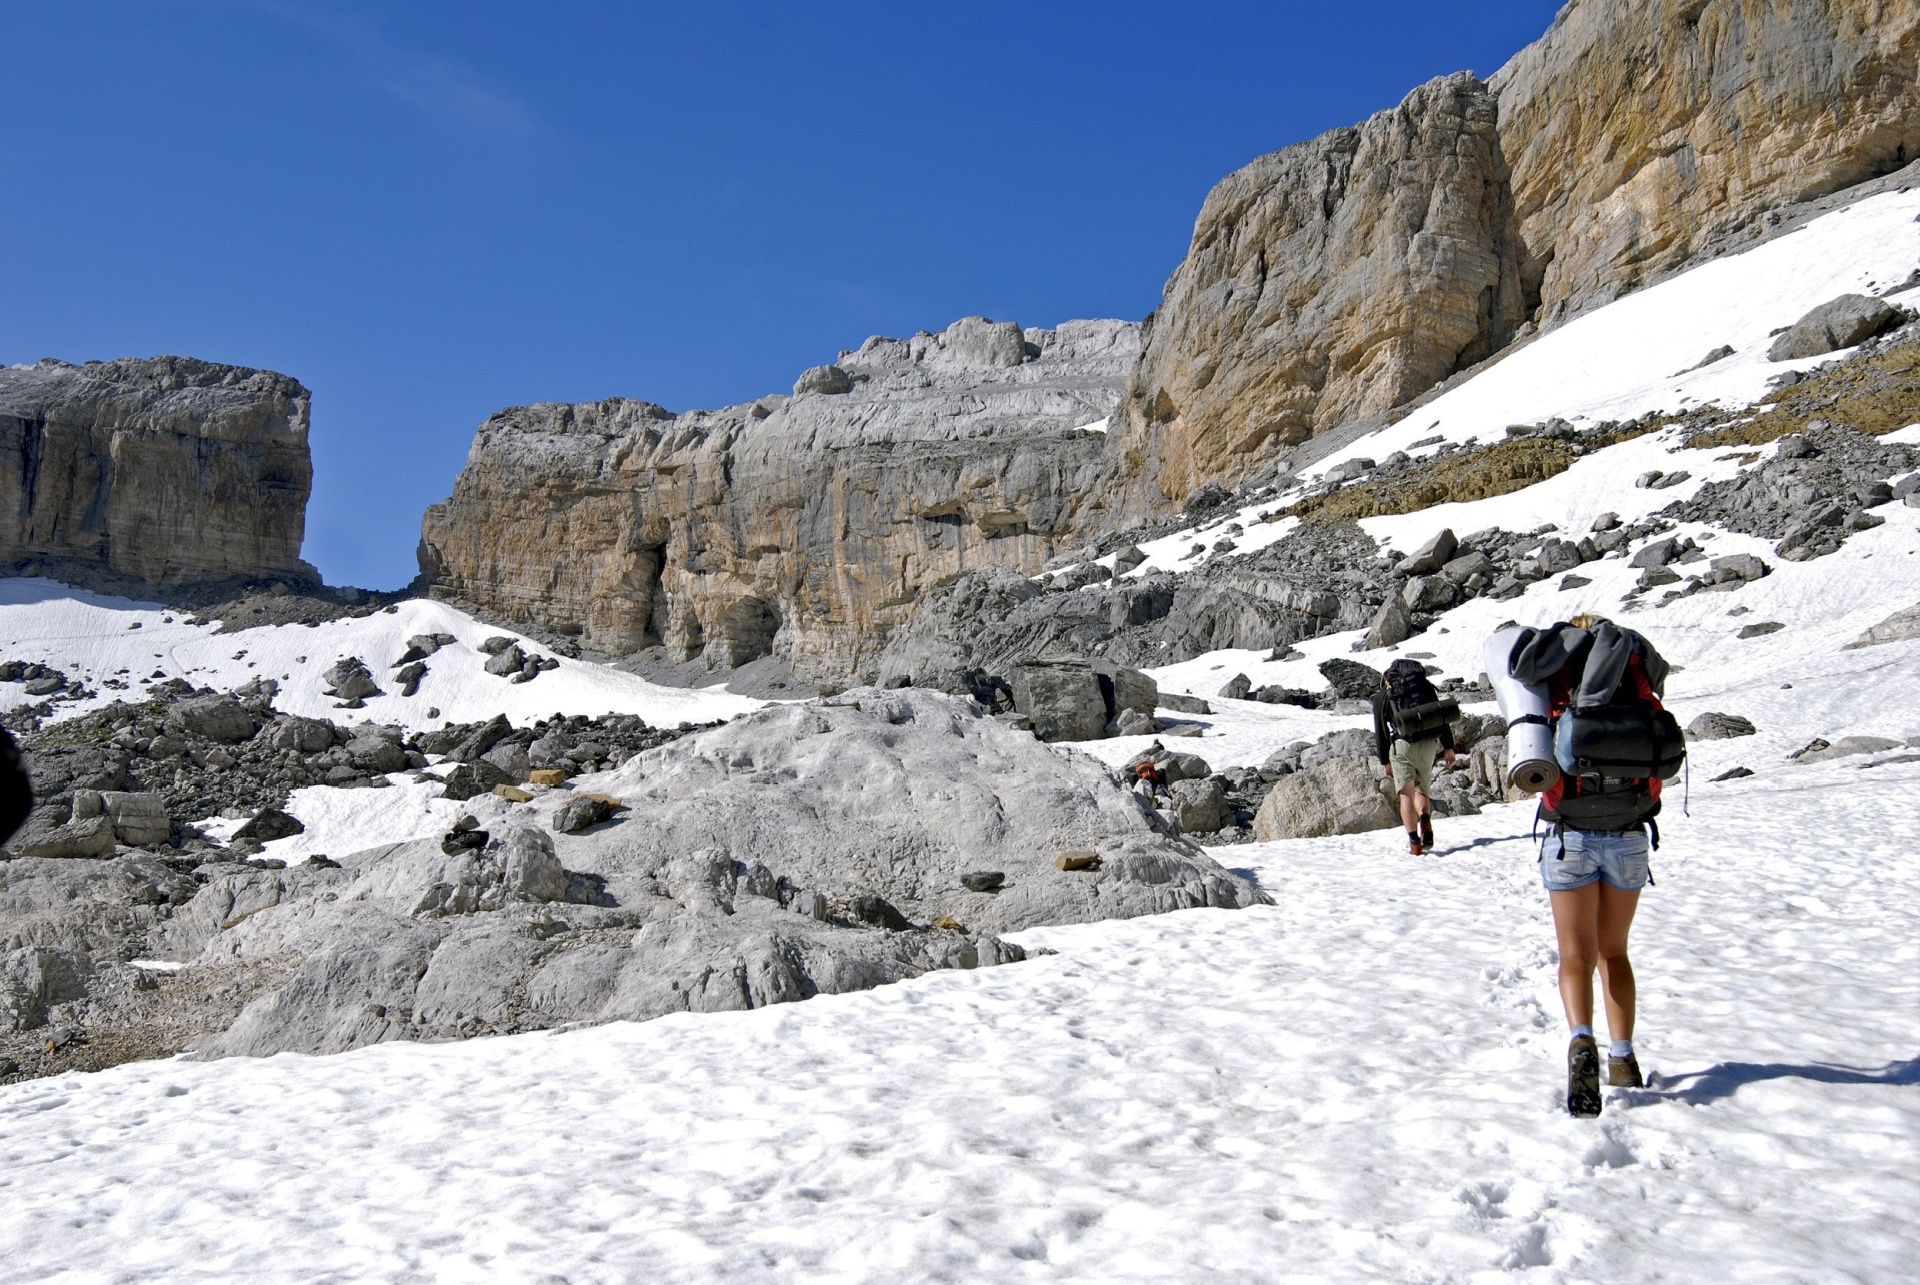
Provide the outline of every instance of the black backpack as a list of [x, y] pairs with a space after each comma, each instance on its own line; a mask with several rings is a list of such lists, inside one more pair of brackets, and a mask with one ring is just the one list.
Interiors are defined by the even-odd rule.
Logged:
[[1459, 712], [1457, 701], [1442, 699], [1417, 661], [1405, 658], [1393, 661], [1385, 671], [1390, 719], [1397, 736], [1410, 742], [1436, 738]]

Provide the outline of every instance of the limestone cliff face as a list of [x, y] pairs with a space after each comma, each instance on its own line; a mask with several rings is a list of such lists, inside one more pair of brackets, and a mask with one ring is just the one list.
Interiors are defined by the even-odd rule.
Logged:
[[1516, 55], [1490, 82], [1499, 98], [1501, 140], [1509, 161], [1518, 234], [1540, 279], [1539, 323], [1545, 325], [1625, 293], [1696, 254], [1708, 240], [1785, 204], [1820, 196], [1904, 166], [1920, 154], [1920, 7], [1911, 0], [1571, 0], [1545, 36]]
[[1425, 84], [1392, 111], [1261, 158], [1217, 184], [1201, 209], [1189, 253], [1168, 284], [1164, 304], [1150, 324], [1141, 360], [1128, 386], [1119, 485], [1129, 510], [1151, 511], [1179, 501], [1208, 480], [1233, 484], [1274, 453], [1345, 420], [1384, 412], [1505, 343], [1527, 308], [1493, 96], [1481, 81], [1464, 72]]
[[1209, 481], [1233, 487], [1294, 441], [1395, 407], [1530, 328], [1549, 327], [1686, 263], [1707, 245], [1782, 205], [1827, 194], [1905, 165], [1920, 154], [1920, 7], [1911, 0], [1571, 0], [1547, 32], [1484, 85], [1464, 73], [1424, 85], [1395, 110], [1262, 158], [1219, 183], [1202, 208], [1187, 257], [1171, 278], [1128, 391], [1114, 494], [1131, 515], [1164, 511]]
[[544, 404], [504, 411], [482, 425], [450, 499], [426, 512], [419, 560], [438, 590], [515, 618], [576, 634], [595, 649], [624, 654], [657, 647], [665, 658], [730, 667], [771, 653], [805, 675], [858, 677], [929, 585], [990, 563], [1036, 571], [1079, 518], [1102, 473], [1103, 435], [1085, 427], [1110, 415], [1138, 351], [1138, 327], [1126, 322], [1073, 322], [1049, 332], [969, 317], [937, 335], [873, 340], [802, 376], [798, 392], [723, 409], [673, 414], [651, 403], [621, 399], [578, 405]]
[[319, 575], [299, 558], [312, 473], [308, 447], [310, 393], [296, 381], [278, 374], [175, 357], [74, 364], [52, 361], [0, 369], [0, 565], [16, 571], [31, 563], [50, 574], [84, 578], [92, 571], [160, 587], [271, 578], [313, 583]]

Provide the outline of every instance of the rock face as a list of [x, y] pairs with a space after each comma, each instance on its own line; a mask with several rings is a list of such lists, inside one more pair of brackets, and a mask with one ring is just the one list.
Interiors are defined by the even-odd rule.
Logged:
[[1397, 109], [1261, 158], [1222, 181], [1204, 202], [1187, 257], [1171, 277], [1128, 390], [1113, 493], [1129, 516], [1166, 511], [1209, 482], [1233, 487], [1309, 435], [1391, 410], [1518, 336], [1620, 296], [1691, 260], [1732, 231], [1761, 229], [1770, 211], [1900, 169], [1920, 155], [1920, 10], [1905, 0], [1572, 0], [1545, 34], [1485, 83], [1461, 73], [1420, 86]]
[[1499, 97], [1501, 142], [1509, 166], [1518, 234], [1538, 281], [1542, 325], [1619, 296], [1692, 257], [1717, 235], [1755, 220], [1776, 207], [1824, 195], [1902, 167], [1920, 156], [1920, 7], [1896, 0], [1571, 0], [1542, 38], [1521, 51], [1488, 82]]
[[319, 574], [299, 557], [312, 475], [307, 443], [310, 393], [285, 375], [174, 357], [73, 364], [51, 361], [0, 369], [0, 566], [86, 580], [91, 572], [153, 585], [192, 585], [266, 579], [317, 584]]
[[1528, 311], [1493, 95], [1479, 79], [1462, 72], [1424, 84], [1395, 109], [1259, 159], [1218, 183], [1202, 206], [1188, 255], [1171, 278], [1127, 390], [1120, 484], [1128, 510], [1152, 511], [1183, 500], [1207, 481], [1236, 482], [1278, 451], [1346, 420], [1384, 412], [1503, 345]]
[[589, 646], [619, 655], [655, 648], [668, 659], [729, 667], [774, 654], [805, 675], [857, 676], [926, 587], [976, 567], [998, 564], [1036, 572], [1077, 519], [1102, 470], [1103, 435], [1080, 430], [1109, 416], [1137, 352], [1138, 327], [1124, 322], [1074, 322], [1046, 331], [968, 317], [942, 332], [900, 340], [878, 337], [803, 377], [795, 396], [676, 416], [650, 403], [620, 399], [577, 405], [543, 404], [501, 412], [481, 427], [452, 497], [426, 513], [419, 559], [438, 592], [578, 636]]

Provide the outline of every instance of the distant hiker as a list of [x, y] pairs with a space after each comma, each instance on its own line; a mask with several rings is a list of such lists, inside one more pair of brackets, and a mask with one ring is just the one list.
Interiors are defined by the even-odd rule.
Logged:
[[1660, 703], [1669, 666], [1646, 639], [1599, 616], [1583, 615], [1546, 630], [1524, 630], [1514, 645], [1508, 668], [1516, 681], [1545, 687], [1561, 780], [1541, 795], [1539, 818], [1551, 824], [1539, 854], [1543, 882], [1549, 893], [1559, 951], [1559, 986], [1570, 1031], [1567, 1107], [1577, 1117], [1601, 1113], [1599, 1056], [1593, 1029], [1593, 973], [1597, 966], [1602, 978], [1610, 1038], [1607, 1083], [1636, 1089], [1644, 1084], [1633, 1046], [1637, 987], [1626, 946], [1641, 889], [1650, 882], [1649, 850], [1658, 845], [1661, 780], [1679, 771], [1686, 749], [1678, 724]]
[[1166, 781], [1164, 772], [1150, 759], [1138, 764], [1134, 771], [1133, 791], [1145, 800], [1149, 805], [1156, 806], [1160, 797], [1166, 792]]
[[1398, 788], [1401, 816], [1408, 832], [1409, 853], [1418, 856], [1434, 847], [1430, 797], [1435, 758], [1442, 756], [1450, 770], [1457, 759], [1450, 720], [1458, 711], [1457, 701], [1441, 699], [1418, 661], [1404, 658], [1391, 662], [1383, 678], [1383, 689], [1372, 698], [1377, 759]]

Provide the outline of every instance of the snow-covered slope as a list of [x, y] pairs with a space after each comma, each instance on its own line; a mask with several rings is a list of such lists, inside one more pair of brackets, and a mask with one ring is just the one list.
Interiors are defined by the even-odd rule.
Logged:
[[[1676, 665], [1668, 700], [1684, 721], [1709, 710], [1749, 717], [1757, 735], [1692, 744], [1690, 787], [1672, 792], [1635, 939], [1647, 1090], [1612, 1092], [1599, 1122], [1567, 1118], [1555, 956], [1526, 803], [1442, 821], [1438, 855], [1409, 859], [1393, 833], [1217, 849], [1261, 880], [1275, 907], [1191, 912], [1024, 934], [1057, 955], [766, 1010], [437, 1046], [389, 1045], [325, 1059], [140, 1064], [0, 1088], [0, 1281], [230, 1280], [1281, 1280], [1912, 1280], [1920, 1147], [1920, 821], [1920, 639], [1847, 650], [1866, 628], [1920, 600], [1920, 510], [1895, 502], [1831, 555], [1781, 562], [1756, 538], [1682, 524], [1710, 553], [1762, 552], [1773, 572], [1733, 592], [1623, 602], [1638, 573], [1617, 553], [1504, 600], [1472, 599], [1394, 650], [1355, 653], [1355, 632], [1306, 641], [1299, 661], [1220, 652], [1156, 671], [1162, 686], [1211, 698], [1228, 676], [1316, 689], [1321, 660], [1415, 655], [1470, 679], [1489, 630], [1597, 609], [1645, 631]], [[1615, 417], [1760, 394], [1766, 333], [1840, 291], [1900, 283], [1920, 259], [1920, 193], [1874, 198], [1581, 318], [1346, 452], [1378, 457], [1425, 437], [1497, 439], [1515, 421]], [[518, 689], [480, 674], [472, 644], [495, 631], [429, 603], [338, 625], [212, 636], [148, 609], [15, 585], [0, 609], [0, 643], [98, 680], [160, 669], [218, 686], [260, 675], [283, 679], [282, 707], [328, 714], [317, 676], [340, 653], [383, 667], [410, 633], [444, 630], [464, 643], [413, 701], [369, 702], [366, 717], [406, 722], [433, 703], [449, 718], [626, 708], [656, 721], [720, 716], [725, 694], [671, 692], [573, 663]], [[1593, 454], [1552, 480], [1506, 496], [1365, 522], [1370, 533], [1406, 549], [1439, 528], [1582, 531], [1601, 510], [1632, 520], [1741, 465], [1654, 433]], [[1189, 749], [1228, 767], [1362, 719], [1224, 700]], [[333, 847], [390, 827], [440, 824], [426, 785], [380, 791], [378, 817], [338, 791], [305, 792]], [[1818, 763], [1787, 759], [1815, 735], [1909, 743]], [[1227, 517], [1147, 549], [1169, 566]], [[1650, 467], [1693, 474], [1684, 487], [1639, 491], [1631, 479]], [[1724, 342], [1736, 356], [1683, 377], [1672, 374]], [[1137, 738], [1083, 747], [1118, 762], [1145, 744]], [[1289, 525], [1251, 523], [1242, 550]]]
[[[1760, 400], [1773, 376], [1830, 361], [1833, 355], [1777, 363], [1766, 360], [1771, 338], [1816, 306], [1844, 293], [1878, 294], [1912, 308], [1920, 299], [1920, 189], [1870, 196], [1751, 250], [1711, 262], [1580, 317], [1518, 350], [1394, 424], [1327, 455], [1306, 470], [1307, 484], [1355, 458], [1381, 459], [1398, 450], [1419, 458], [1445, 443], [1498, 442], [1508, 426], [1560, 418], [1579, 425], [1715, 405], [1737, 408]], [[1626, 520], [1690, 494], [1699, 484], [1732, 469], [1690, 452], [1678, 458], [1662, 454], [1674, 441], [1664, 435], [1625, 444], [1568, 470], [1551, 490], [1489, 500], [1498, 510], [1508, 530], [1530, 529], [1526, 514], [1552, 513], [1551, 522], [1607, 511], [1590, 505], [1603, 497]], [[1197, 542], [1209, 546], [1229, 524], [1247, 528], [1234, 538], [1238, 555], [1275, 543], [1294, 528], [1293, 520], [1265, 523], [1260, 516], [1284, 507], [1305, 492], [1301, 487], [1139, 546], [1149, 558], [1128, 574], [1139, 578], [1157, 569], [1187, 569], [1210, 556], [1189, 552]], [[1403, 539], [1450, 524], [1463, 533], [1491, 523], [1479, 517], [1434, 509], [1393, 522], [1367, 522], [1368, 531], [1404, 549]], [[1649, 467], [1691, 470], [1696, 480], [1674, 491], [1636, 492], [1594, 478], [1619, 468], [1629, 478]], [[1724, 345], [1734, 354], [1692, 370], [1698, 362]]]
[[1235, 849], [1280, 902], [1247, 912], [1197, 911], [1024, 935], [1058, 956], [777, 1008], [443, 1046], [385, 1045], [335, 1057], [139, 1064], [0, 1090], [0, 1282], [427, 1280], [448, 1282], [1366, 1280], [1653, 1280], [1904, 1281], [1920, 1249], [1913, 1156], [1920, 1139], [1920, 874], [1914, 762], [1867, 770], [1832, 764], [1696, 791], [1693, 820], [1671, 826], [1635, 936], [1648, 1090], [1613, 1092], [1600, 1122], [1572, 1121], [1559, 1108], [1563, 1048], [1550, 929], [1521, 804], [1446, 825], [1440, 859], [1411, 862], [1376, 835]]
[[[225, 691], [263, 677], [279, 682], [276, 709], [306, 716], [397, 725], [416, 731], [506, 714], [518, 726], [554, 714], [629, 713], [663, 727], [728, 718], [766, 703], [715, 688], [694, 690], [659, 686], [604, 665], [561, 659], [558, 668], [522, 685], [484, 673], [479, 643], [496, 635], [510, 637], [534, 654], [546, 650], [510, 630], [489, 626], [439, 602], [413, 599], [374, 614], [311, 626], [288, 624], [217, 633], [218, 621], [190, 625], [190, 615], [152, 604], [94, 594], [42, 579], [0, 579], [0, 651], [6, 658], [48, 664], [85, 683], [95, 698], [58, 704], [53, 717], [70, 717], [121, 699], [137, 699], [146, 688], [174, 677]], [[322, 676], [335, 661], [348, 655], [364, 659], [386, 694], [368, 698], [363, 710], [338, 710]], [[417, 695], [407, 698], [386, 677], [414, 634], [450, 633], [459, 641], [433, 654]], [[21, 683], [0, 683], [0, 709], [28, 702]], [[126, 689], [104, 686], [117, 678]]]

